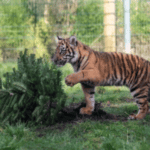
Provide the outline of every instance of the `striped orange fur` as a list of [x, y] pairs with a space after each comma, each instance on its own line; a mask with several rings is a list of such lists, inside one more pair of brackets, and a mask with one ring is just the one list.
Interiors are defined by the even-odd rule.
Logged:
[[149, 111], [148, 101], [150, 98], [150, 62], [136, 55], [119, 53], [113, 52], [98, 52], [93, 50], [89, 47], [76, 40], [76, 36], [71, 36], [70, 38], [64, 39], [58, 36], [58, 44], [53, 58], [52, 59], [56, 65], [61, 66], [65, 65], [67, 63], [71, 63], [74, 69], [74, 73], [65, 77], [65, 81], [68, 86], [72, 86], [78, 83], [81, 83], [84, 94], [85, 95], [86, 107], [80, 109], [80, 114], [86, 114], [91, 115], [94, 109], [95, 99], [94, 101], [95, 86], [105, 86], [114, 85], [119, 86], [124, 85], [129, 87], [131, 94], [134, 98], [136, 102], [139, 109], [137, 116], [133, 114], [128, 117], [130, 119], [143, 119]]

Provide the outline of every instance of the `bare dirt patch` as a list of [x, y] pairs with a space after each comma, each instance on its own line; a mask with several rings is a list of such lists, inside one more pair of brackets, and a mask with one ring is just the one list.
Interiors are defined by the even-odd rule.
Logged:
[[[49, 130], [48, 129], [54, 130], [59, 129], [57, 130], [63, 131], [66, 127], [68, 124], [72, 125], [72, 126], [77, 124], [77, 123], [86, 121], [88, 119], [96, 121], [110, 121], [108, 120], [115, 121], [121, 121], [125, 122], [127, 121], [127, 117], [116, 115], [110, 114], [106, 112], [103, 110], [101, 109], [103, 108], [102, 103], [95, 103], [95, 108], [92, 114], [93, 115], [83, 115], [79, 114], [80, 108], [85, 107], [86, 105], [86, 104], [82, 102], [80, 103], [74, 103], [68, 106], [63, 108], [58, 114], [58, 116], [56, 120], [55, 119], [55, 124], [51, 125], [47, 127], [41, 127], [36, 129], [36, 130], [38, 133], [38, 137], [44, 136], [45, 135], [41, 133], [45, 130]], [[56, 108], [56, 104], [57, 106], [56, 102], [54, 105], [53, 103], [51, 107]]]

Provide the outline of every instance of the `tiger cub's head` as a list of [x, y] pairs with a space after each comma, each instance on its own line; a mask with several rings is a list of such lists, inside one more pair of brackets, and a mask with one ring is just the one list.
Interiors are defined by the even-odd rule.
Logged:
[[57, 36], [58, 40], [58, 44], [54, 55], [52, 56], [52, 60], [56, 65], [60, 67], [65, 65], [65, 64], [69, 62], [70, 63], [72, 64], [76, 62], [78, 58], [79, 54], [77, 50], [76, 51], [77, 45], [77, 41], [75, 36], [71, 36], [70, 38], [64, 39], [59, 36]]

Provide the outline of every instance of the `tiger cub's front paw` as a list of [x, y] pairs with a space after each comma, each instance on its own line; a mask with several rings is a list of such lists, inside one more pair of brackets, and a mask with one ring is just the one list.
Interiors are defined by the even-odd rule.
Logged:
[[128, 116], [128, 120], [136, 120], [137, 119], [135, 114], [131, 114]]
[[91, 108], [83, 107], [81, 108], [79, 113], [83, 115], [85, 114], [88, 115], [92, 115], [92, 111]]
[[73, 75], [69, 75], [65, 78], [65, 82], [68, 86], [72, 86], [70, 87], [74, 86], [75, 83], [72, 76]]

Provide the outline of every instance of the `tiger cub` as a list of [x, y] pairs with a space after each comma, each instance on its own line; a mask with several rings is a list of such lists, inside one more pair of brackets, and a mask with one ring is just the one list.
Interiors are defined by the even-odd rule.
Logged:
[[134, 98], [136, 102], [139, 109], [137, 116], [133, 114], [128, 117], [128, 119], [143, 119], [149, 111], [148, 100], [150, 96], [150, 63], [144, 59], [138, 56], [130, 54], [126, 54], [113, 52], [98, 52], [93, 50], [89, 47], [85, 45], [78, 41], [75, 36], [71, 36], [70, 38], [64, 39], [58, 36], [58, 44], [55, 53], [51, 60], [58, 66], [63, 66], [67, 63], [69, 63], [73, 66], [75, 74], [68, 75], [65, 79], [65, 83], [69, 86], [73, 86], [78, 83], [81, 83], [82, 88], [85, 96], [86, 106], [80, 109], [80, 114], [86, 114], [91, 115], [94, 108], [95, 103], [94, 96], [96, 86], [103, 86], [114, 85], [119, 86], [124, 85], [129, 87], [131, 94]]

